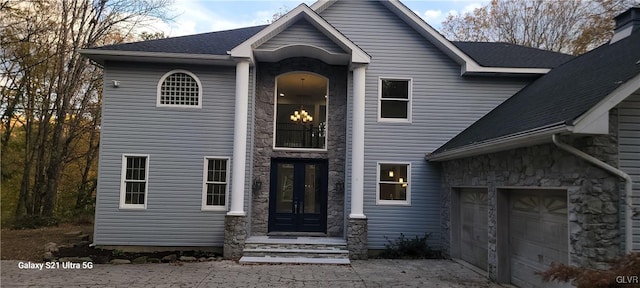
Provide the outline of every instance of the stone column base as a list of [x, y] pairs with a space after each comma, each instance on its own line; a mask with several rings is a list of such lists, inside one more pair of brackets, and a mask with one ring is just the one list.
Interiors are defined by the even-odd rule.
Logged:
[[247, 235], [246, 228], [246, 216], [237, 216], [225, 215], [225, 230], [223, 251], [223, 255], [224, 259], [236, 260], [242, 257], [246, 239]]
[[368, 228], [367, 219], [349, 219], [347, 230], [347, 247], [349, 251], [349, 258], [353, 260], [364, 260], [368, 259], [368, 243], [367, 239], [368, 233]]

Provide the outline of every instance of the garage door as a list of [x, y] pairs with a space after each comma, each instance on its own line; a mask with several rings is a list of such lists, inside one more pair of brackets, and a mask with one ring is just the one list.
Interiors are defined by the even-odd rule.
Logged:
[[510, 244], [509, 248], [510, 254], [511, 282], [520, 287], [565, 287], [564, 283], [544, 283], [535, 272], [543, 271], [549, 268], [552, 262], [563, 263], [568, 263], [568, 227], [566, 191], [533, 190], [520, 190], [510, 193], [510, 209], [509, 226]]
[[487, 226], [488, 218], [488, 204], [487, 191], [484, 189], [464, 189], [460, 191], [460, 216], [461, 222], [460, 241], [460, 258], [480, 268], [485, 271], [487, 270], [487, 248], [488, 244], [487, 240], [488, 234]]

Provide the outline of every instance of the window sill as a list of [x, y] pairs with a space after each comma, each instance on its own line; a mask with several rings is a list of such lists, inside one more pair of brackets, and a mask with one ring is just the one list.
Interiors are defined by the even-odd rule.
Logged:
[[147, 209], [146, 205], [142, 206], [143, 205], [139, 206], [121, 205], [119, 206], [119, 210], [140, 211], [142, 211]]
[[227, 211], [226, 206], [203, 206], [202, 208], [201, 206], [201, 211], [206, 212], [225, 212]]
[[403, 201], [385, 200], [377, 200], [376, 203], [377, 206], [411, 206], [411, 203], [408, 201]]
[[411, 120], [407, 119], [403, 119], [385, 118], [379, 118], [377, 122], [380, 123], [400, 124], [411, 124], [412, 122]]
[[296, 148], [278, 147], [273, 147], [273, 150], [276, 151], [280, 151], [299, 152], [327, 152], [328, 150], [329, 149], [313, 148]]

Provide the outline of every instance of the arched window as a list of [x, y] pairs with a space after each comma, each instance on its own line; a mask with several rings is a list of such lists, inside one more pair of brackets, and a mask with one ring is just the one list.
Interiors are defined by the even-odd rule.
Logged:
[[189, 107], [200, 108], [202, 104], [202, 93], [201, 84], [198, 78], [191, 72], [184, 70], [174, 70], [165, 74], [160, 80], [158, 87], [158, 91], [157, 106], [184, 107]]

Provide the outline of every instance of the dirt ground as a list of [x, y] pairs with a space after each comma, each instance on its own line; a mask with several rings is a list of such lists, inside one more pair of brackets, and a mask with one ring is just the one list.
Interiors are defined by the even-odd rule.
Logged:
[[61, 224], [56, 227], [48, 227], [33, 229], [21, 230], [1, 229], [0, 242], [1, 253], [0, 258], [3, 260], [21, 260], [41, 262], [44, 251], [44, 245], [49, 242], [54, 242], [58, 244], [66, 244], [67, 239], [65, 238], [64, 233], [76, 231], [82, 231], [83, 234], [87, 234], [93, 237], [93, 224], [85, 225]]

